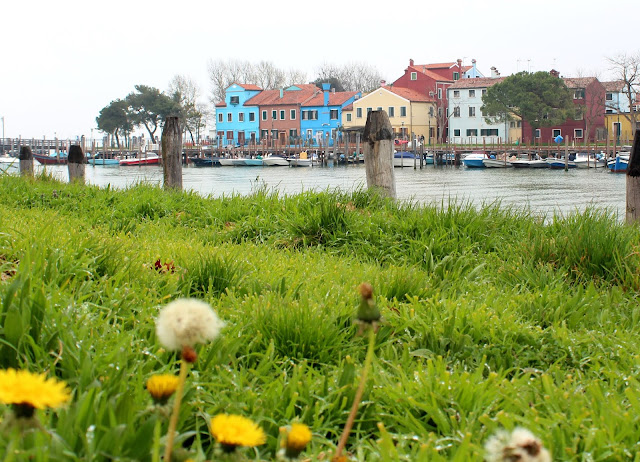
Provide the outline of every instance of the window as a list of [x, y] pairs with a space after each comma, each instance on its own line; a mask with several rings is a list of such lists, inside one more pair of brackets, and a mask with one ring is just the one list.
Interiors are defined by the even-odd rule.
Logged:
[[481, 136], [498, 136], [498, 129], [481, 129]]
[[356, 108], [356, 117], [358, 118], [362, 118], [362, 108]]
[[453, 112], [453, 117], [460, 117], [460, 108], [459, 106], [455, 106]]
[[267, 120], [267, 112], [268, 111], [264, 110], [262, 112], [262, 120]]
[[574, 120], [579, 121], [584, 119], [584, 115], [582, 110], [581, 108], [577, 108], [576, 111], [574, 118]]
[[280, 110], [280, 120], [285, 120], [285, 110]]
[[477, 129], [467, 129], [466, 132], [466, 136], [477, 136]]
[[612, 101], [613, 99], [613, 94], [609, 92], [607, 92], [606, 95], [605, 99], [608, 101]]
[[455, 98], [459, 98], [460, 96], [460, 91], [458, 90], [454, 90], [453, 93], [453, 97]]
[[406, 108], [405, 106], [401, 106], [400, 109], [400, 117], [406, 117], [407, 113]]
[[614, 122], [613, 125], [613, 132], [617, 138], [619, 138], [621, 134], [621, 123], [617, 122]]
[[460, 75], [459, 72], [453, 72], [453, 79], [454, 81], [459, 79]]
[[239, 104], [239, 96], [231, 96], [230, 99], [230, 104], [234, 104], [235, 105]]
[[224, 114], [220, 113], [218, 115], [218, 121], [219, 123], [223, 123], [223, 115]]
[[352, 114], [351, 113], [347, 113], [346, 116], [346, 120], [347, 122], [351, 122], [352, 118]]
[[513, 121], [511, 121], [509, 125], [510, 128], [515, 128], [515, 122]]
[[390, 117], [394, 117], [395, 115], [395, 107], [388, 107], [388, 116]]
[[443, 113], [442, 107], [439, 107], [438, 110], [438, 117], [440, 117], [444, 114]]
[[475, 97], [475, 90], [469, 90], [469, 96], [470, 98]]
[[559, 129], [553, 129], [552, 132], [552, 137], [555, 138], [559, 136], [561, 136], [561, 130]]
[[338, 111], [337, 109], [334, 109], [330, 110], [330, 120], [338, 120]]
[[584, 99], [585, 95], [585, 90], [583, 89], [579, 89], [574, 91], [574, 99]]
[[606, 109], [606, 111], [605, 112], [609, 114], [615, 113], [614, 112], [614, 110], [612, 109]]
[[227, 122], [231, 122], [233, 121], [233, 117], [232, 113], [228, 113], [227, 116]]
[[234, 138], [234, 132], [231, 130], [230, 130], [226, 132], [226, 136], [227, 140], [233, 140]]
[[254, 112], [250, 112], [249, 115], [249, 122], [255, 122], [255, 114]]
[[540, 129], [535, 129], [535, 138], [539, 138], [541, 137], [541, 133]]
[[268, 130], [261, 130], [261, 139], [264, 139], [268, 138]]
[[367, 115], [368, 114], [373, 110], [371, 109], [373, 108], [370, 107], [366, 108]]
[[318, 111], [316, 110], [308, 110], [306, 111], [302, 111], [302, 120], [317, 120], [318, 118]]
[[291, 109], [290, 112], [290, 120], [296, 120], [296, 111], [295, 109]]
[[521, 128], [521, 121], [518, 121], [517, 124], [517, 128]]
[[223, 139], [224, 135], [224, 131], [218, 131], [217, 134], [218, 139], [221, 140]]
[[486, 89], [482, 89], [481, 94], [484, 95], [486, 94], [487, 90]]
[[581, 129], [574, 129], [574, 138], [583, 138], [583, 130]]
[[470, 117], [475, 117], [476, 113], [476, 108], [471, 106], [471, 107], [468, 108], [469, 116]]
[[310, 139], [313, 137], [313, 130], [311, 129], [307, 129], [307, 138]]
[[417, 80], [417, 72], [411, 72], [410, 80], [411, 79], [413, 81]]
[[292, 138], [296, 138], [297, 136], [297, 129], [290, 129], [289, 132], [289, 137]]
[[277, 110], [272, 110], [272, 120], [277, 120]]
[[435, 107], [431, 106], [429, 108], [429, 116], [432, 117], [434, 116], [434, 108]]
[[244, 113], [239, 113], [238, 116], [238, 121], [240, 122], [244, 122]]
[[460, 136], [460, 129], [454, 129], [454, 136]]
[[438, 99], [442, 99], [442, 88], [438, 88], [437, 93]]

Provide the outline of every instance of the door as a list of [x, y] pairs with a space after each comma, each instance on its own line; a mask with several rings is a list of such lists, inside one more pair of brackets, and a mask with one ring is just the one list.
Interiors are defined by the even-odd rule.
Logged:
[[244, 146], [245, 144], [245, 134], [243, 131], [239, 131], [238, 134], [238, 143], [240, 146]]

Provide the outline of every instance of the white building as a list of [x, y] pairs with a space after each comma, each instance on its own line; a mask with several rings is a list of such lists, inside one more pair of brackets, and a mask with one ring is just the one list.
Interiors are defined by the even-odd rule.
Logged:
[[[608, 114], [612, 114], [629, 113], [630, 108], [628, 95], [625, 92], [625, 87], [624, 82], [620, 80], [621, 81], [602, 82], [606, 90], [605, 99], [605, 112]], [[631, 100], [636, 101], [635, 93]]]

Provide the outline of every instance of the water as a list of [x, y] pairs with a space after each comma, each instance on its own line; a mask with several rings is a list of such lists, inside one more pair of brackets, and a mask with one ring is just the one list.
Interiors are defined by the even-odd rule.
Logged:
[[[529, 208], [532, 212], [550, 217], [554, 212], [565, 214], [590, 207], [606, 209], [623, 219], [626, 205], [626, 175], [613, 174], [604, 169], [572, 169], [568, 171], [544, 169], [471, 169], [463, 167], [435, 167], [431, 165], [421, 169], [403, 168], [394, 169], [398, 199], [423, 204], [446, 205], [452, 202], [469, 202], [476, 206], [498, 202], [502, 205], [520, 208]], [[366, 187], [366, 172], [363, 164], [345, 166], [301, 168], [273, 167], [231, 167], [197, 168], [191, 166], [183, 168], [183, 186], [185, 190], [192, 190], [204, 196], [220, 197], [235, 194], [246, 195], [265, 185], [268, 190], [276, 190], [281, 194], [294, 194], [302, 191], [336, 189], [347, 191]], [[139, 182], [161, 185], [163, 177], [162, 168], [158, 166], [128, 167], [86, 166], [86, 183], [106, 187], [124, 188]], [[67, 166], [47, 166], [47, 171], [64, 181], [68, 180]], [[42, 170], [43, 166], [37, 166], [37, 170]]]

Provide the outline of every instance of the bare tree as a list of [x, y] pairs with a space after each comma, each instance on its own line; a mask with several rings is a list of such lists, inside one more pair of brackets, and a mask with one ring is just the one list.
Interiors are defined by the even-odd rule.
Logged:
[[285, 82], [285, 86], [289, 86], [303, 83], [307, 83], [308, 76], [306, 72], [294, 69], [289, 69], [286, 73]]
[[619, 113], [626, 118], [631, 124], [632, 133], [635, 133], [639, 120], [639, 115], [635, 108], [636, 106], [636, 95], [640, 88], [640, 52], [637, 53], [628, 55], [626, 54], [620, 54], [614, 57], [608, 57], [607, 59], [611, 66], [610, 70], [614, 72], [617, 79], [623, 82], [623, 87], [622, 92], [626, 98], [629, 104], [629, 113]]
[[205, 112], [207, 107], [198, 102], [200, 91], [199, 87], [195, 81], [189, 77], [182, 75], [176, 75], [169, 84], [168, 92], [180, 107], [179, 119], [185, 130], [190, 135], [192, 143], [199, 143], [199, 133], [202, 128], [203, 120], [206, 122], [206, 118], [201, 109], [204, 108]]
[[313, 81], [338, 81], [344, 91], [357, 91], [368, 92], [374, 90], [379, 86], [382, 79], [380, 72], [374, 67], [362, 62], [351, 62], [341, 66], [325, 62], [316, 69], [316, 77]]

